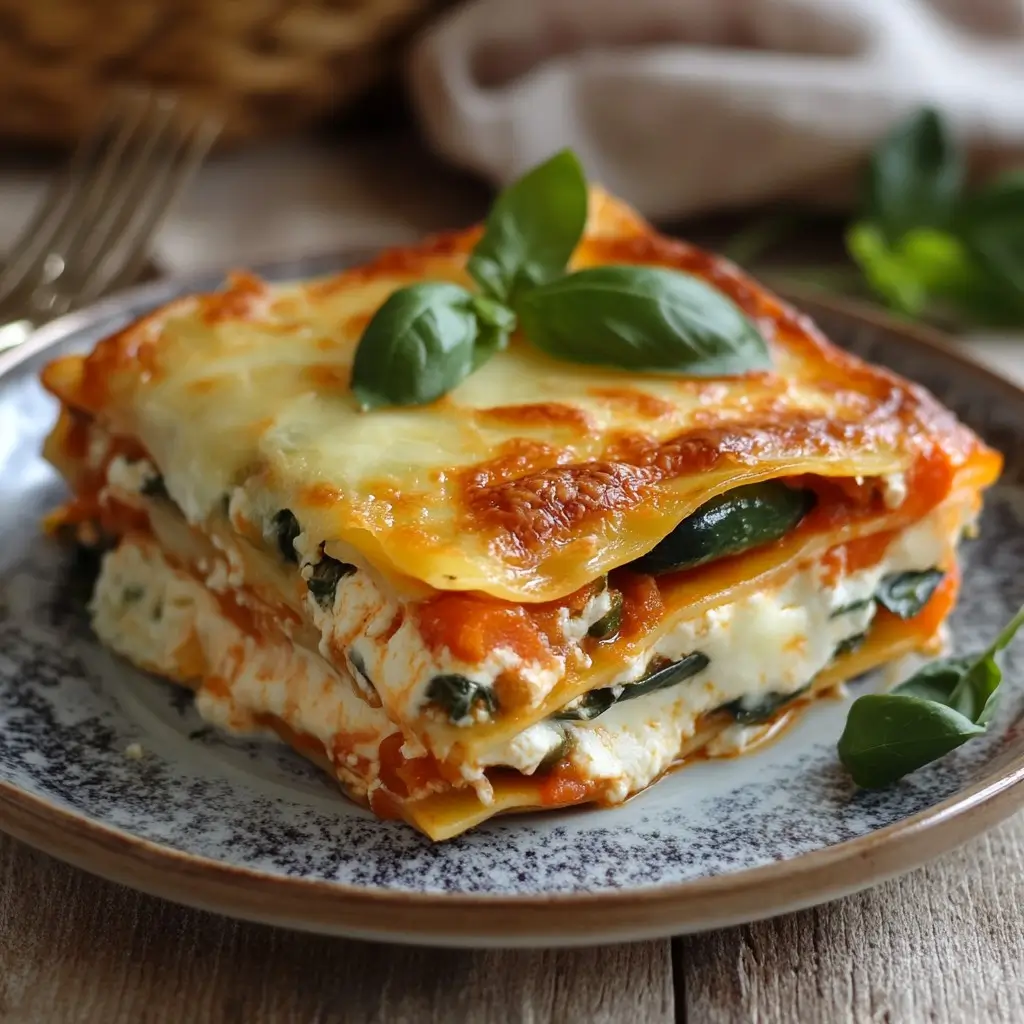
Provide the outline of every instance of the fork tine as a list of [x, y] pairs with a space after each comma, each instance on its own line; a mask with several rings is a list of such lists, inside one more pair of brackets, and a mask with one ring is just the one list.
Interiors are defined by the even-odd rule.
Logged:
[[74, 189], [62, 205], [61, 215], [55, 218], [48, 233], [43, 235], [31, 258], [25, 260], [21, 266], [16, 280], [5, 282], [5, 294], [32, 278], [42, 278], [48, 258], [54, 254], [61, 255], [69, 239], [91, 230], [98, 214], [102, 214], [104, 200], [115, 177], [116, 166], [130, 139], [144, 121], [148, 98], [148, 94], [132, 94], [127, 102], [128, 114], [122, 119], [114, 116], [112, 137], [107, 144], [98, 146], [95, 152], [95, 160], [84, 166]]
[[82, 289], [84, 279], [91, 276], [98, 261], [116, 243], [153, 187], [167, 163], [167, 150], [176, 144], [179, 133], [174, 114], [174, 104], [166, 104], [160, 109], [158, 117], [139, 132], [131, 150], [116, 168], [111, 188], [112, 194], [87, 230], [80, 231], [68, 242], [63, 254], [67, 272], [61, 283], [61, 291]]
[[82, 283], [81, 300], [87, 300], [131, 280], [137, 276], [148, 255], [148, 245], [164, 216], [203, 160], [221, 130], [222, 120], [207, 114], [186, 138], [175, 138], [176, 147], [167, 157], [149, 181], [149, 193], [142, 202], [124, 210], [118, 219], [117, 230], [110, 234], [111, 241], [107, 258], [93, 262], [92, 272]]
[[7, 263], [0, 275], [0, 297], [4, 297], [21, 283], [42, 252], [48, 249], [66, 211], [73, 203], [74, 198], [88, 179], [90, 168], [98, 161], [105, 140], [113, 128], [114, 120], [113, 109], [108, 107], [94, 131], [74, 150], [70, 162], [58, 175], [47, 190], [37, 210], [11, 247]]
[[83, 199], [83, 208], [79, 217], [70, 222], [54, 244], [68, 266], [95, 247], [94, 238], [103, 239], [103, 225], [111, 219], [118, 208], [132, 199], [148, 161], [161, 136], [172, 122], [175, 106], [173, 99], [147, 96], [139, 108], [137, 117], [128, 122], [115, 140]]

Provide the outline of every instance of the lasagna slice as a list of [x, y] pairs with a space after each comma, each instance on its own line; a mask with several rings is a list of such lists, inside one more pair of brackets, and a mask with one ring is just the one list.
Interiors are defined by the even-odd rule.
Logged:
[[91, 607], [96, 634], [135, 665], [194, 689], [200, 714], [228, 731], [274, 732], [333, 775], [347, 794], [382, 818], [401, 818], [438, 841], [503, 812], [622, 802], [689, 757], [737, 754], [777, 731], [794, 708], [903, 653], [935, 649], [958, 589], [956, 542], [979, 514], [980, 492], [998, 476], [1002, 460], [922, 389], [831, 346], [810, 322], [722, 260], [656, 233], [627, 208], [595, 189], [571, 267], [638, 264], [685, 271], [723, 293], [755, 324], [771, 351], [772, 369], [721, 377], [631, 373], [558, 361], [518, 337], [442, 398], [422, 406], [361, 411], [350, 390], [354, 351], [372, 315], [396, 289], [425, 280], [468, 284], [466, 261], [481, 229], [443, 235], [326, 279], [278, 286], [236, 273], [218, 293], [181, 297], [79, 355], [51, 362], [42, 379], [62, 405], [46, 451], [74, 494], [52, 523], [87, 544], [108, 546]]

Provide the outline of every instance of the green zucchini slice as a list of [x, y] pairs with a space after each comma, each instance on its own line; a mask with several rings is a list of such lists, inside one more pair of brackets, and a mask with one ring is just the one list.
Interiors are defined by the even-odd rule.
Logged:
[[814, 492], [795, 488], [775, 480], [736, 488], [709, 500], [688, 517], [648, 553], [628, 566], [638, 572], [659, 575], [696, 566], [778, 540], [795, 528], [815, 504]]

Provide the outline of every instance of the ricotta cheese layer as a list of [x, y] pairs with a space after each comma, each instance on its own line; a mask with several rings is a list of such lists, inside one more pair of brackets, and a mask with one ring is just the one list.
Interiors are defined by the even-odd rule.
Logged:
[[[502, 669], [501, 655], [470, 667], [446, 657], [433, 660], [412, 628], [382, 641], [382, 629], [395, 611], [362, 572], [347, 577], [329, 614], [316, 615], [328, 652], [340, 631], [347, 637], [358, 628], [361, 671], [338, 669], [322, 653], [282, 636], [276, 643], [248, 635], [225, 614], [209, 584], [170, 564], [152, 541], [129, 538], [105, 558], [93, 601], [94, 626], [103, 642], [141, 666], [198, 686], [197, 706], [203, 716], [220, 727], [239, 732], [269, 731], [271, 719], [284, 723], [293, 734], [314, 737], [329, 752], [339, 752], [344, 767], [363, 766], [356, 788], [364, 792], [378, 775], [380, 742], [399, 729], [378, 700], [376, 707], [361, 680], [362, 673], [410, 701], [422, 700], [422, 687], [407, 682], [457, 668], [491, 684]], [[877, 611], [873, 596], [888, 573], [928, 569], [942, 559], [947, 542], [946, 516], [936, 514], [896, 538], [876, 565], [839, 576], [822, 561], [802, 567], [774, 589], [760, 590], [682, 622], [630, 660], [607, 685], [614, 693], [640, 678], [654, 658], [676, 661], [697, 650], [710, 659], [707, 668], [673, 687], [613, 705], [591, 721], [567, 721], [553, 715], [460, 761], [462, 777], [486, 803], [492, 793], [486, 769], [503, 765], [530, 776], [556, 754], [599, 788], [602, 801], [617, 803], [648, 785], [672, 764], [707, 714], [732, 704], [753, 709], [767, 696], [780, 697], [801, 692], [834, 658], [843, 641], [866, 634]], [[763, 736], [764, 728], [746, 727], [718, 740], [719, 753], [737, 753]], [[403, 751], [412, 757], [425, 753], [423, 738], [403, 739]], [[599, 594], [580, 618], [591, 621], [608, 606]], [[450, 752], [440, 737], [430, 753], [443, 758]]]

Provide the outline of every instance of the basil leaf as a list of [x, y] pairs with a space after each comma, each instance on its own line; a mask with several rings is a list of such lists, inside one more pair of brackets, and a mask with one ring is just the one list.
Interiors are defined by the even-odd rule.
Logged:
[[881, 580], [875, 595], [876, 599], [889, 611], [902, 619], [909, 619], [920, 613], [945, 577], [945, 573], [937, 568], [923, 571], [911, 571], [886, 575]]
[[931, 109], [923, 109], [898, 126], [876, 147], [869, 164], [865, 199], [868, 216], [880, 229], [888, 241], [894, 242], [911, 229], [922, 227], [943, 227], [951, 221], [963, 182], [964, 164], [962, 153], [948, 133], [939, 113]]
[[460, 674], [451, 673], [435, 676], [431, 679], [426, 691], [427, 701], [439, 707], [446, 712], [450, 721], [455, 724], [469, 720], [475, 707], [479, 706], [492, 716], [497, 709], [497, 702], [493, 691], [485, 685]]
[[1024, 623], [1023, 606], [989, 647], [978, 656], [941, 659], [925, 667], [887, 694], [868, 694], [857, 699], [851, 707], [838, 748], [839, 757], [859, 786], [883, 787], [951, 751], [971, 737], [983, 733], [993, 713], [1002, 675], [994, 655], [1007, 646]]
[[356, 350], [352, 370], [352, 389], [363, 410], [392, 405], [419, 405], [434, 401], [455, 387], [475, 369], [474, 348], [479, 332], [472, 294], [457, 285], [439, 282], [423, 282], [394, 292], [377, 311], [366, 328]]
[[643, 371], [666, 372], [697, 376], [734, 375], [772, 367], [767, 344], [754, 325], [727, 297], [697, 277], [673, 270], [645, 266], [613, 265], [585, 269], [524, 293], [517, 306], [521, 327], [531, 342], [551, 356], [575, 362]]
[[514, 312], [501, 304], [483, 296], [473, 296], [472, 307], [477, 317], [479, 331], [473, 354], [473, 370], [477, 369], [493, 356], [497, 352], [503, 350], [507, 347], [509, 337], [516, 325], [516, 318]]
[[1022, 607], [989, 647], [967, 668], [950, 697], [950, 704], [972, 714], [975, 720], [981, 724], [986, 724], [994, 711], [997, 692], [1003, 675], [995, 659], [996, 653], [1008, 646], [1017, 632], [1024, 623], [1024, 607]]
[[963, 203], [958, 220], [959, 231], [967, 246], [980, 264], [1003, 290], [1006, 303], [1012, 303], [1018, 318], [1024, 311], [1024, 173], [1017, 172], [1001, 177]]
[[[951, 696], [963, 675], [972, 663], [968, 657], [940, 658], [919, 669], [912, 677], [893, 688], [892, 693], [918, 697], [949, 705]], [[955, 708], [963, 713], [963, 709]]]
[[587, 217], [588, 194], [586, 181], [578, 159], [570, 150], [563, 150], [525, 175], [500, 193], [486, 220], [484, 234], [469, 257], [466, 269], [487, 295], [502, 302], [514, 303], [522, 290], [550, 281], [563, 271], [582, 235]]
[[867, 788], [876, 788], [888, 785], [956, 748], [968, 739], [984, 732], [984, 728], [945, 704], [908, 695], [892, 694], [870, 694], [859, 697], [851, 707], [845, 728], [838, 745], [839, 758], [858, 785]]

